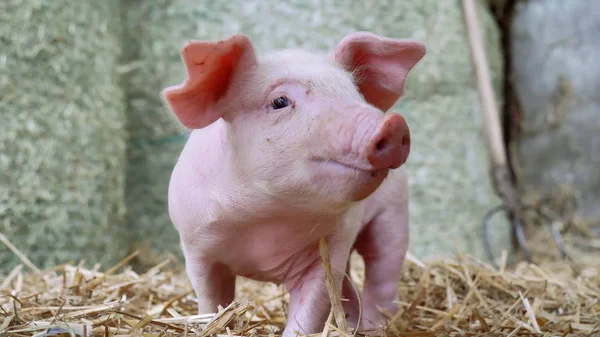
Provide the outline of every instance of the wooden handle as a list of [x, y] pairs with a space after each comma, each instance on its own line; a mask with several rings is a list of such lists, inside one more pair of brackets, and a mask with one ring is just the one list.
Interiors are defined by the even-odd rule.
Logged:
[[504, 148], [501, 125], [498, 111], [492, 87], [490, 74], [482, 39], [480, 27], [476, 13], [475, 0], [463, 0], [462, 3], [472, 60], [476, 75], [478, 91], [482, 108], [484, 130], [487, 143], [494, 164], [498, 166], [502, 166], [506, 165], [506, 154]]

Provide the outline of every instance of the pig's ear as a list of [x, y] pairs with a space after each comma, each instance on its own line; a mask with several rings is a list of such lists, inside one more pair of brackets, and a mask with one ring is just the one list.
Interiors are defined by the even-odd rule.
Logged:
[[219, 101], [226, 93], [234, 75], [254, 65], [257, 61], [255, 51], [249, 38], [243, 35], [235, 35], [218, 42], [206, 41], [191, 41], [185, 44], [181, 52], [181, 58], [187, 70], [187, 78], [184, 83], [163, 89], [161, 94], [169, 107], [184, 126], [191, 129], [198, 129], [209, 125], [221, 117], [223, 113], [216, 106]]
[[354, 74], [360, 91], [368, 103], [384, 111], [389, 110], [403, 94], [405, 85], [405, 80], [409, 72], [422, 58], [426, 52], [425, 46], [420, 42], [409, 40], [387, 38], [368, 32], [358, 32], [346, 36], [338, 44], [334, 50], [334, 58], [343, 67]]

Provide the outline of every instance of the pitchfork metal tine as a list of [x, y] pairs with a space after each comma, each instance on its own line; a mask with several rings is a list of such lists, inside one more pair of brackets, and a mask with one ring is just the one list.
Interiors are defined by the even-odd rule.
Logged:
[[494, 214], [499, 212], [505, 209], [505, 205], [500, 205], [487, 212], [487, 213], [484, 217], [482, 227], [482, 232], [484, 247], [485, 252], [488, 257], [488, 259], [494, 266], [494, 267], [498, 268], [498, 265], [496, 264], [489, 239], [489, 220]]
[[567, 258], [567, 254], [565, 248], [563, 244], [562, 237], [560, 233], [556, 227], [556, 222], [552, 221], [550, 223], [553, 238], [560, 251], [562, 259]]
[[525, 255], [526, 260], [530, 263], [532, 263], [532, 258], [531, 253], [527, 247], [525, 241], [526, 241], [524, 231], [522, 225], [522, 224], [518, 215], [514, 215], [513, 222], [513, 229], [517, 238], [518, 243], [521, 249]]
[[[542, 207], [541, 207], [536, 210], [536, 212], [548, 222], [554, 240], [561, 254], [561, 258], [567, 258], [566, 250], [563, 243], [562, 236], [560, 232], [556, 226], [556, 222], [551, 219], [550, 216], [543, 212]], [[573, 197], [573, 203], [576, 208], [577, 205], [577, 200]], [[548, 201], [550, 200], [545, 200]]]
[[[568, 257], [563, 243], [562, 236], [555, 223], [550, 216], [544, 213], [541, 208], [536, 208], [529, 205], [525, 205], [520, 208], [521, 213], [528, 211], [532, 211], [536, 213], [549, 224], [553, 239], [563, 259]], [[497, 268], [489, 239], [489, 221], [494, 214], [506, 209], [506, 205], [501, 205], [490, 210], [485, 216], [482, 225], [484, 249], [487, 256], [491, 263]], [[532, 256], [526, 244], [526, 240], [520, 217], [514, 214], [512, 225], [512, 229], [517, 239], [517, 242], [527, 261], [531, 263], [532, 261]], [[572, 203], [577, 206], [577, 201], [575, 198]]]
[[[489, 260], [497, 269], [498, 267], [495, 261], [490, 242], [489, 237], [489, 222], [492, 216], [497, 213], [501, 211], [506, 209], [506, 205], [500, 205], [489, 211], [485, 216], [483, 222], [483, 235], [484, 249]], [[530, 252], [526, 245], [524, 233], [521, 222], [518, 216], [514, 214], [512, 225], [512, 233], [516, 236], [520, 249], [523, 251], [528, 262], [532, 263], [532, 257]]]

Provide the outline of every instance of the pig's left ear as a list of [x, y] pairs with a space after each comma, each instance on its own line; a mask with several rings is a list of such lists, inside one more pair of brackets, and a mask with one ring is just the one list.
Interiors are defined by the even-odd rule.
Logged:
[[218, 104], [228, 90], [234, 76], [248, 69], [257, 63], [256, 55], [250, 39], [243, 35], [234, 35], [218, 42], [208, 41], [190, 41], [182, 48], [181, 56], [187, 71], [187, 80], [182, 84], [168, 87], [162, 90], [162, 96], [170, 108], [184, 126], [191, 129], [198, 129], [209, 125], [223, 116], [223, 110], [218, 108]]
[[384, 112], [391, 108], [404, 92], [405, 80], [409, 72], [422, 58], [426, 52], [426, 48], [422, 43], [411, 40], [395, 39], [383, 37], [367, 32], [358, 32], [346, 36], [338, 44], [334, 50], [334, 58], [345, 69], [353, 73], [359, 89], [366, 101]]

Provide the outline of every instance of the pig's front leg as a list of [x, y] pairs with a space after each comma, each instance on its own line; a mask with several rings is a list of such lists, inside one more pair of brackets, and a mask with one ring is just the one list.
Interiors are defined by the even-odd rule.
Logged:
[[234, 299], [235, 291], [235, 275], [230, 271], [228, 267], [220, 263], [212, 261], [203, 255], [201, 249], [196, 246], [181, 243], [185, 259], [186, 271], [188, 276], [197, 296], [198, 304], [198, 314], [202, 314], [217, 313], [219, 305], [225, 307], [231, 303]]
[[[296, 277], [285, 283], [290, 295], [290, 302], [286, 328], [283, 333], [282, 337], [293, 337], [298, 334], [301, 335], [317, 333], [323, 330], [331, 308], [330, 304], [330, 300], [325, 280], [324, 269], [320, 259], [318, 244], [315, 251], [312, 255], [314, 262], [306, 269], [299, 272]], [[350, 248], [348, 244], [341, 244], [328, 239], [328, 248], [330, 257], [332, 273], [336, 286], [341, 295], [341, 288]]]
[[398, 308], [396, 303], [398, 294], [398, 285], [409, 240], [408, 219], [408, 200], [388, 204], [383, 212], [370, 221], [357, 238], [355, 245], [357, 252], [363, 257], [365, 268], [365, 280], [361, 298], [362, 302], [362, 314], [359, 330], [363, 331], [385, 327], [386, 318], [378, 308], [388, 311], [391, 315], [395, 314]]

